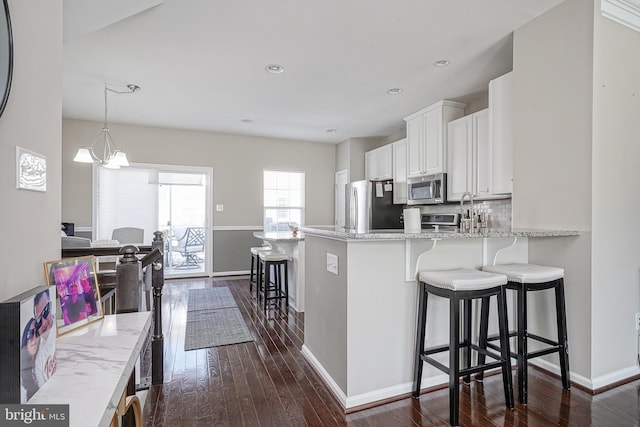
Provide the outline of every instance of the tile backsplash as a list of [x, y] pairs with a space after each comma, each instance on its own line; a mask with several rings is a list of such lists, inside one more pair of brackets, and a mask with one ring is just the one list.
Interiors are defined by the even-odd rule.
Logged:
[[[511, 198], [505, 199], [478, 201], [474, 201], [474, 209], [478, 212], [487, 212], [489, 220], [488, 228], [512, 230], [512, 207]], [[420, 206], [421, 213], [456, 213], [460, 212], [460, 203], [448, 203], [439, 205], [428, 205]], [[470, 205], [468, 199], [465, 199], [465, 211]]]

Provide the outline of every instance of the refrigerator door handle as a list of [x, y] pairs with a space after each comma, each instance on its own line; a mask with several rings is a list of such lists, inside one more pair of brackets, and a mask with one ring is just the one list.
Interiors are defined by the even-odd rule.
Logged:
[[354, 224], [354, 228], [357, 233], [358, 230], [358, 218], [359, 214], [358, 197], [358, 193], [356, 188], [354, 188], [353, 191], [353, 198], [355, 207]]

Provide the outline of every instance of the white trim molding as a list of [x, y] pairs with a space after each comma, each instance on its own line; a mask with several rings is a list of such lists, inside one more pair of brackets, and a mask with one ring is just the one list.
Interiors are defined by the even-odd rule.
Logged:
[[640, 31], [640, 0], [601, 0], [601, 12], [603, 16], [634, 30]]

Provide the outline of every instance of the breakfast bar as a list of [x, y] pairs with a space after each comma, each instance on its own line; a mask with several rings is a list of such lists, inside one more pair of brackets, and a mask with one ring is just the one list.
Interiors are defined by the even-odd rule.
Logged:
[[[496, 263], [528, 262], [528, 239], [570, 238], [580, 235], [578, 231], [554, 230], [488, 230], [483, 233], [462, 233], [450, 231], [405, 233], [401, 230], [364, 233], [351, 233], [337, 229], [303, 228], [305, 235], [305, 340], [302, 352], [323, 378], [347, 411], [377, 402], [407, 396], [411, 389], [415, 340], [418, 287], [415, 280], [416, 271], [429, 269], [478, 268]], [[427, 319], [426, 340], [428, 346], [445, 344], [448, 339], [448, 306], [445, 301], [435, 297]], [[425, 366], [422, 379], [423, 388], [446, 384], [449, 378], [434, 368]], [[497, 321], [491, 317], [489, 333], [497, 331]], [[514, 313], [508, 313], [511, 321]]]

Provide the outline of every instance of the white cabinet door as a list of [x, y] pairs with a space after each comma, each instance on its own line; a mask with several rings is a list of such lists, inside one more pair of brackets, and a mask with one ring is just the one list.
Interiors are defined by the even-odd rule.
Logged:
[[393, 204], [406, 204], [407, 200], [407, 138], [397, 141], [392, 144], [393, 154], [393, 178], [394, 182], [393, 195]]
[[419, 176], [423, 174], [423, 140], [424, 120], [423, 116], [418, 116], [407, 121], [407, 176], [410, 177]]
[[393, 178], [393, 155], [392, 144], [387, 144], [387, 145], [380, 147], [374, 151], [376, 152], [377, 170], [378, 171], [376, 179], [381, 180], [389, 180]]
[[472, 134], [472, 116], [466, 116], [448, 123], [448, 142], [447, 150], [448, 154], [447, 183], [447, 199], [450, 201], [459, 201], [463, 193], [471, 188], [472, 182], [472, 148], [471, 144]]
[[444, 150], [444, 142], [442, 138], [442, 128], [443, 124], [442, 115], [442, 109], [438, 108], [426, 113], [424, 119], [424, 139], [425, 153], [424, 160], [425, 164], [424, 171], [425, 174], [431, 174], [444, 172], [443, 166], [444, 162], [443, 154]]
[[472, 143], [474, 152], [473, 169], [473, 182], [471, 190], [475, 197], [484, 197], [492, 194], [491, 177], [491, 147], [489, 141], [489, 111], [486, 109], [472, 115]]
[[492, 156], [491, 161], [491, 172], [492, 190], [494, 194], [505, 194], [512, 193], [513, 189], [513, 71], [493, 80], [489, 84], [489, 131]]
[[378, 171], [377, 172], [378, 165], [374, 151], [365, 152], [365, 178], [368, 180], [375, 180], [377, 175]]
[[393, 153], [391, 144], [386, 145], [365, 153], [365, 177], [369, 180], [388, 180], [393, 178]]

